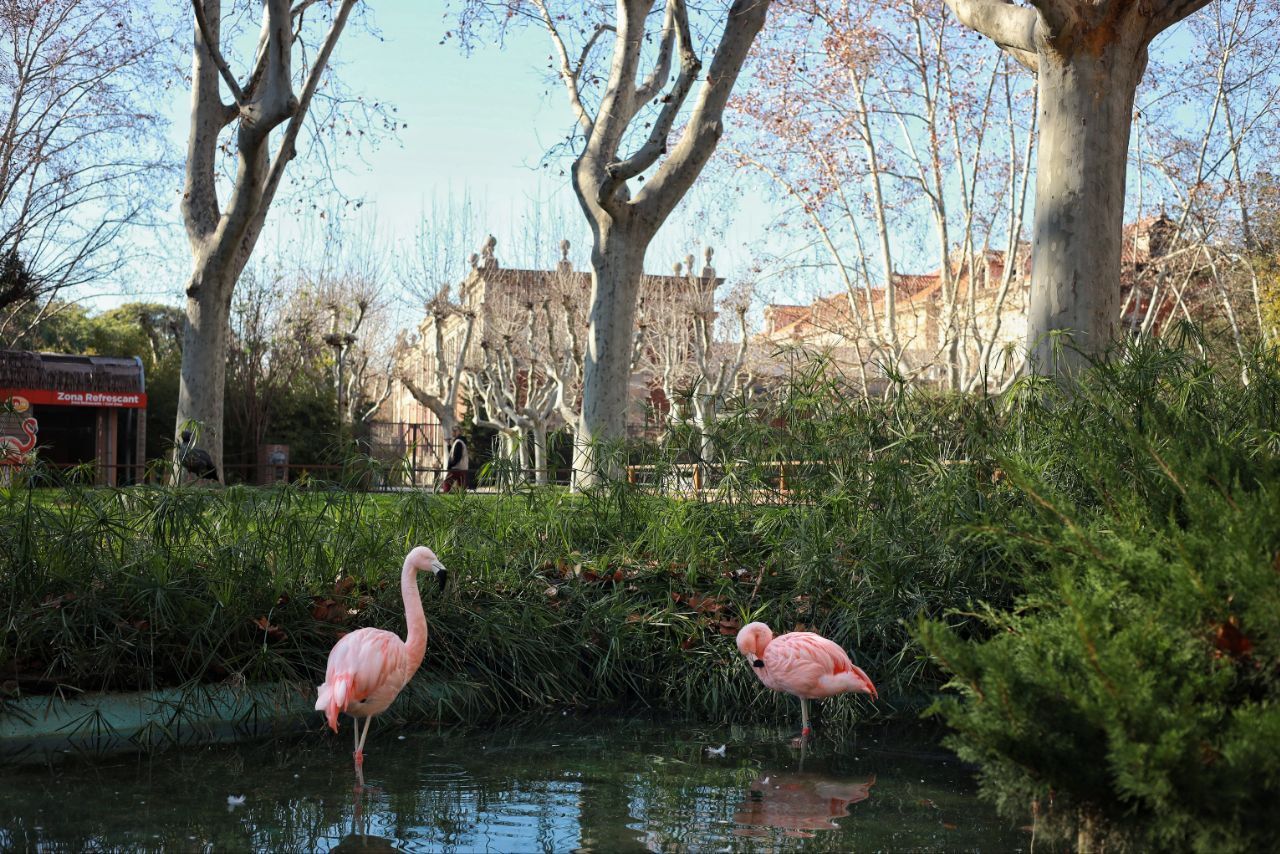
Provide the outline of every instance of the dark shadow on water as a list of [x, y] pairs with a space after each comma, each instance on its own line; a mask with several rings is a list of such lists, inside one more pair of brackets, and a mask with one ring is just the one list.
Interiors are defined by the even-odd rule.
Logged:
[[[557, 716], [471, 728], [383, 729], [366, 746], [365, 789], [355, 791], [348, 733], [313, 732], [306, 737], [234, 746], [176, 749], [157, 755], [66, 761], [0, 770], [6, 809], [0, 813], [0, 850], [63, 850], [464, 851], [909, 850], [1019, 850], [1030, 840], [978, 800], [967, 769], [918, 732], [867, 728], [842, 739], [822, 735], [802, 754], [788, 746], [786, 733], [771, 728], [700, 725], [648, 719]], [[727, 744], [724, 757], [707, 755], [705, 747]]]

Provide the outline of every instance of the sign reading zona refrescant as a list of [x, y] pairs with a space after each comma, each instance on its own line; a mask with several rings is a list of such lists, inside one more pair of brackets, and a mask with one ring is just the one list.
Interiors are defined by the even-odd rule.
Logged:
[[145, 408], [147, 403], [146, 393], [136, 392], [68, 391], [39, 389], [0, 388], [0, 401], [16, 396], [24, 397], [29, 403], [39, 405], [97, 407], [118, 408]]

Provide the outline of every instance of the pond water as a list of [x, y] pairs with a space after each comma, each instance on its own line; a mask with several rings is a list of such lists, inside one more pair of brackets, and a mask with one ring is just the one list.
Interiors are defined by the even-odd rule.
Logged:
[[[801, 754], [780, 729], [697, 725], [661, 720], [554, 716], [494, 727], [405, 729], [374, 723], [366, 750], [364, 791], [355, 791], [348, 719], [337, 736], [316, 733], [272, 742], [172, 750], [161, 754], [67, 759], [0, 770], [0, 850], [50, 850], [285, 851], [775, 851], [1008, 851], [1028, 848], [1031, 836], [997, 817], [977, 796], [968, 770], [918, 731], [868, 727], [840, 741], [821, 733]], [[709, 755], [706, 748], [723, 745], [725, 755]]]

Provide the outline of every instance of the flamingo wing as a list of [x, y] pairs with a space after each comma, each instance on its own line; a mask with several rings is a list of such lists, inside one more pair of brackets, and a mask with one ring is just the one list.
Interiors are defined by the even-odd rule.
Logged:
[[864, 690], [874, 695], [875, 690], [866, 674], [854, 665], [845, 651], [837, 644], [819, 635], [809, 632], [791, 632], [775, 638], [765, 650], [765, 673], [774, 688], [799, 697], [818, 699], [856, 690]]
[[392, 632], [371, 628], [364, 628], [343, 636], [330, 652], [324, 684], [320, 686], [316, 709], [327, 712], [329, 724], [336, 731], [337, 715], [367, 702], [376, 702], [381, 708], [371, 709], [364, 713], [380, 712], [403, 687], [408, 677], [408, 654], [404, 641]]

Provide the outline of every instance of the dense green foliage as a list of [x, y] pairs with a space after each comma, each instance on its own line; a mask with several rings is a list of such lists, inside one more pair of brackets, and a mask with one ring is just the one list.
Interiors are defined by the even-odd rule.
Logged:
[[979, 608], [988, 636], [973, 639], [970, 614], [950, 618], [965, 626], [969, 639], [936, 620], [921, 627], [924, 644], [954, 674], [953, 693], [936, 708], [958, 732], [951, 742], [962, 756], [979, 764], [985, 788], [1010, 814], [1024, 814], [1035, 803], [1044, 830], [1076, 837], [1083, 848], [1115, 843], [1150, 850], [1262, 850], [1274, 847], [1280, 834], [1280, 618], [1280, 369], [1272, 358], [1247, 364], [1249, 382], [1180, 351], [1144, 347], [1092, 372], [1070, 393], [1040, 387], [1017, 404], [1010, 427], [1025, 436], [1021, 444], [1007, 445], [1004, 466], [1013, 487], [1033, 500], [1005, 519], [992, 519], [972, 535], [1023, 568], [1026, 591], [1012, 608]]

